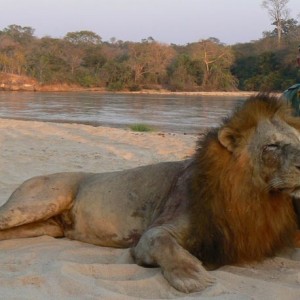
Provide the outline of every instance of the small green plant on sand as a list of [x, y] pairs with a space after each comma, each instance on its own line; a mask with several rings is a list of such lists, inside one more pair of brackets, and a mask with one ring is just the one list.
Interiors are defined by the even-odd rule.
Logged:
[[153, 128], [146, 124], [139, 123], [137, 124], [133, 124], [129, 126], [131, 127], [129, 127], [132, 131], [141, 132], [148, 132], [153, 131]]

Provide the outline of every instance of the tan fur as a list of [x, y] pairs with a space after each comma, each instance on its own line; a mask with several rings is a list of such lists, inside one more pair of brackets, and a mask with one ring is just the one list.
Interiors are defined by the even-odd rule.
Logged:
[[162, 163], [119, 172], [93, 174], [83, 173], [62, 173], [36, 177], [24, 182], [11, 196], [5, 205], [0, 208], [0, 239], [31, 237], [46, 234], [56, 237], [62, 236], [98, 245], [114, 247], [132, 247], [131, 252], [136, 262], [141, 265], [160, 266], [165, 279], [175, 288], [183, 292], [199, 291], [214, 283], [214, 279], [204, 267], [216, 267], [226, 264], [236, 264], [260, 260], [292, 245], [295, 236], [297, 219], [294, 209], [300, 211], [297, 198], [300, 193], [300, 140], [299, 135], [300, 123], [299, 118], [294, 118], [289, 107], [277, 99], [264, 96], [260, 96], [249, 100], [218, 128], [210, 130], [204, 138], [200, 140], [195, 156], [189, 161]]

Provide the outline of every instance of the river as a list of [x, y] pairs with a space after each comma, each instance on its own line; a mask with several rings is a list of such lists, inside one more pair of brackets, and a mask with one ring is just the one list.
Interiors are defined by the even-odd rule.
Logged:
[[65, 93], [59, 92], [44, 93], [34, 92], [0, 92], [0, 118], [6, 118], [28, 120], [32, 120], [89, 124], [96, 126], [127, 127], [132, 124], [141, 123], [149, 125], [155, 129], [161, 131], [176, 132], [193, 134], [204, 128], [216, 126], [221, 122], [222, 118], [229, 114], [229, 113], [236, 104], [246, 100], [242, 97], [216, 96], [155, 95], [106, 93], [108, 94], [92, 92], [69, 92]]

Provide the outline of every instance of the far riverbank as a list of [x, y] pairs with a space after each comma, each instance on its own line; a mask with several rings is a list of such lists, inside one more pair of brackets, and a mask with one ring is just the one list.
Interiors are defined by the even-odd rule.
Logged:
[[174, 95], [193, 96], [233, 96], [248, 97], [254, 95], [258, 93], [257, 91], [232, 91], [228, 92], [224, 91], [201, 91], [189, 92], [191, 91], [175, 92], [164, 89], [145, 89], [138, 91], [120, 90], [122, 91], [108, 91], [107, 89], [98, 87], [99, 88], [87, 88], [76, 85], [62, 84], [58, 84], [44, 85], [40, 84], [34, 79], [26, 76], [22, 76], [13, 74], [1, 73], [0, 71], [0, 91], [25, 92], [25, 91], [36, 92], [86, 92], [109, 93], [132, 94]]

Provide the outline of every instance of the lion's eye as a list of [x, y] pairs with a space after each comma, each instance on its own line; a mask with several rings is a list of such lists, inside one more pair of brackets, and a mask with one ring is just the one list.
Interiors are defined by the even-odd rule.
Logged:
[[262, 155], [262, 159], [265, 165], [265, 166], [274, 167], [277, 165], [281, 152], [280, 150], [281, 148], [279, 144], [268, 144], [263, 147]]
[[279, 149], [279, 145], [277, 144], [269, 144], [265, 146], [264, 149], [264, 150], [269, 151], [275, 151]]

